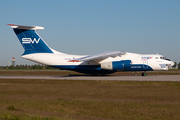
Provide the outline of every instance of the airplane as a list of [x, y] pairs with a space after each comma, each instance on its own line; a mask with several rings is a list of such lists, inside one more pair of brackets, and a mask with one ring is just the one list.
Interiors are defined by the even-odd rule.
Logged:
[[45, 27], [35, 26], [29, 26], [10, 24], [6, 24], [9, 25], [13, 29], [24, 49], [24, 52], [21, 57], [25, 59], [45, 65], [52, 67], [58, 68], [61, 70], [68, 70], [94, 75], [94, 76], [99, 74], [103, 76], [107, 74], [116, 73], [114, 72], [121, 71], [143, 71], [141, 76], [147, 76], [146, 70], [147, 71], [164, 70], [168, 70], [170, 67], [174, 65], [174, 62], [161, 55], [155, 54], [140, 54], [118, 51], [111, 51], [93, 55], [74, 55], [62, 53], [55, 50], [48, 46], [48, 45], [40, 36], [36, 31], [37, 30], [43, 30], [44, 28]]

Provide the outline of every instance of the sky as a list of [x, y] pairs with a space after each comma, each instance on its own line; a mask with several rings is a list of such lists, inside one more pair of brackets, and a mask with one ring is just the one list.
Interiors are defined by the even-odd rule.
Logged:
[[50, 0], [52, 1], [46, 0], [2, 0], [0, 6], [0, 56], [0, 66], [7, 66], [14, 56], [16, 60], [16, 64], [26, 64], [31, 65], [36, 63], [20, 58], [24, 51], [24, 50], [12, 29], [5, 24], [32, 25], [41, 26], [46, 29], [37, 31], [50, 47], [60, 52], [79, 55], [91, 55], [109, 51], [120, 51], [144, 54], [160, 54], [165, 56], [176, 62], [180, 63], [180, 1], [178, 0]]

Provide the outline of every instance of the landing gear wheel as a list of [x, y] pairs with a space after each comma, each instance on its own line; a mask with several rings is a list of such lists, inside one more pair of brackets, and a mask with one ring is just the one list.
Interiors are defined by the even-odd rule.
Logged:
[[105, 73], [101, 73], [101, 76], [106, 76], [106, 74]]
[[147, 76], [147, 73], [143, 72], [145, 73], [142, 73], [142, 76]]
[[97, 76], [97, 72], [95, 71], [93, 71], [92, 74], [92, 76]]
[[97, 74], [95, 73], [93, 73], [92, 76], [97, 76]]

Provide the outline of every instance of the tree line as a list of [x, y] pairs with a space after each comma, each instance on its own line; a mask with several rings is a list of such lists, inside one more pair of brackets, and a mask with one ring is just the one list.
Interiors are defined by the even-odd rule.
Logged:
[[177, 62], [174, 62], [174, 65], [171, 67], [175, 69], [177, 67], [179, 70], [180, 68], [180, 61], [177, 65]]
[[7, 66], [3, 67], [5, 66], [1, 66], [0, 69], [58, 69], [53, 67], [52, 67], [39, 64], [34, 64], [36, 65], [20, 65], [12, 66], [14, 65]]
[[[0, 69], [58, 69], [53, 67], [52, 67], [39, 64], [31, 65], [26, 65], [28, 64], [24, 65], [20, 65], [12, 66], [14, 65], [7, 66], [3, 67], [5, 66], [0, 66]], [[171, 67], [175, 69], [175, 68], [180, 69], [180, 61], [177, 65], [177, 62], [174, 62], [174, 65]]]

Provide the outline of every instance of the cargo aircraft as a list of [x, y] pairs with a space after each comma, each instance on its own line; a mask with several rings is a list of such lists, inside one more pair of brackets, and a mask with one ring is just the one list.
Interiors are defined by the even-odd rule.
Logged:
[[155, 54], [139, 54], [119, 51], [115, 51], [107, 52], [102, 53], [93, 55], [75, 55], [67, 54], [60, 52], [57, 51], [48, 46], [48, 45], [40, 36], [36, 31], [37, 30], [41, 30], [45, 28], [38, 26], [29, 26], [10, 24], [6, 24], [9, 25], [13, 29], [24, 49], [24, 52], [21, 57], [41, 64], [61, 69], [62, 70], [69, 70], [95, 75], [99, 74], [102, 75], [110, 74], [119, 71], [143, 71], [141, 76], [145, 76], [147, 75], [146, 71], [163, 70], [167, 70], [172, 66], [174, 65], [174, 62], [161, 55]]

